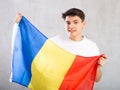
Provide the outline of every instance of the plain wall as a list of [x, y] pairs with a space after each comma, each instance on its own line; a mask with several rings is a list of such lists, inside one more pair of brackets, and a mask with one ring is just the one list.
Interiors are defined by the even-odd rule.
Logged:
[[84, 35], [92, 40], [96, 42], [101, 52], [107, 54], [108, 58], [108, 59], [104, 67], [102, 68], [103, 76], [100, 82], [96, 84], [95, 85], [95, 90], [120, 90], [120, 79], [119, 81], [120, 72], [119, 68], [120, 68], [119, 64], [120, 62], [120, 49], [119, 51], [120, 42], [120, 0], [0, 0], [0, 51], [0, 90], [28, 90], [28, 89], [15, 83], [10, 83], [9, 80], [11, 69], [11, 45], [12, 29], [17, 13], [20, 12], [26, 17], [39, 29], [43, 32], [46, 36], [51, 37], [60, 33], [65, 33], [64, 24], [64, 22], [61, 17], [61, 13], [62, 13], [68, 9], [74, 7], [82, 9], [85, 12], [86, 16], [87, 25], [85, 29], [84, 30]]

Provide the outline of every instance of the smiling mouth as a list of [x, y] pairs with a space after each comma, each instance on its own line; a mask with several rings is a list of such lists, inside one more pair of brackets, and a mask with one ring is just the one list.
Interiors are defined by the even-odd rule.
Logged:
[[68, 32], [76, 32], [76, 30], [68, 30]]

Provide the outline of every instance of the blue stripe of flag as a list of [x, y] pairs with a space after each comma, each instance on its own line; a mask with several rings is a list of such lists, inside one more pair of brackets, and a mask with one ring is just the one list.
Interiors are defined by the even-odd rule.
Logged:
[[21, 29], [17, 31], [17, 34], [14, 42], [14, 46], [12, 58], [12, 81], [15, 82], [16, 82], [27, 87], [31, 79], [31, 65], [34, 58], [41, 48], [47, 39], [47, 37], [45, 36], [36, 28], [23, 16], [19, 24], [19, 29]]

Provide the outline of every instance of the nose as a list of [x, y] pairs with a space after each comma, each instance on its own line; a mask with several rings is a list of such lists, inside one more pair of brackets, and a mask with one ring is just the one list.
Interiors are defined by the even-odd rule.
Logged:
[[73, 28], [74, 26], [74, 24], [72, 23], [68, 25], [69, 28]]

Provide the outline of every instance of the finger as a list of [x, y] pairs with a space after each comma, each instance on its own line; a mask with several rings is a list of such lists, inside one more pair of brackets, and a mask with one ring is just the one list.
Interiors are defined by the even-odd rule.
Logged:
[[104, 57], [101, 57], [100, 60], [104, 60]]
[[15, 21], [17, 23], [19, 23], [22, 18], [22, 14], [20, 13], [18, 13], [18, 14]]
[[103, 66], [105, 63], [107, 61], [101, 58], [98, 63], [100, 66]]
[[104, 53], [102, 57], [105, 59], [107, 59], [109, 57], [106, 55]]
[[19, 11], [18, 16], [21, 17], [22, 17], [22, 15]]

